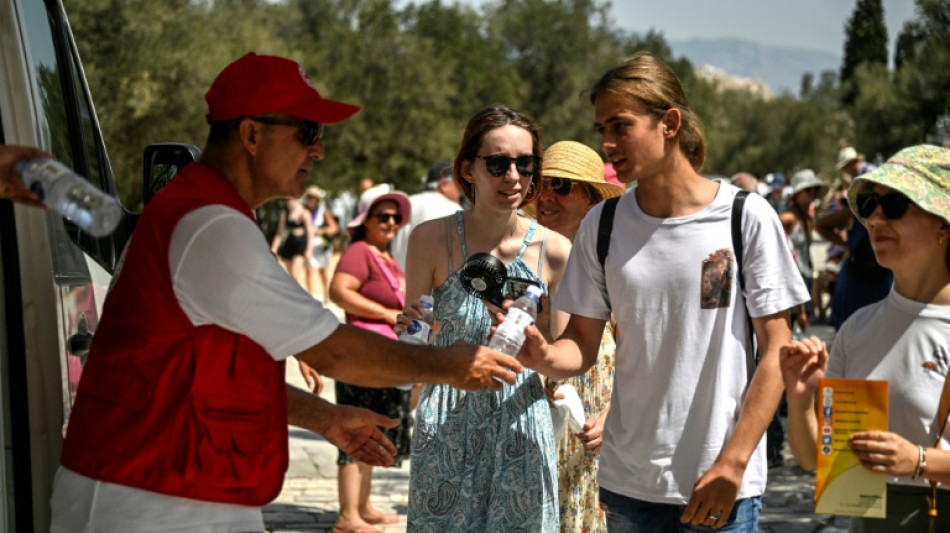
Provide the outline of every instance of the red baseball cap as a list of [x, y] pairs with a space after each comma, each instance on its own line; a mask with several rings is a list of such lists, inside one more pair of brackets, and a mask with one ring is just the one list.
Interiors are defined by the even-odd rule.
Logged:
[[360, 110], [359, 106], [322, 98], [313, 86], [307, 74], [299, 64], [289, 59], [275, 56], [259, 55], [251, 51], [224, 68], [205, 95], [208, 106], [207, 122], [225, 121], [247, 116], [255, 116], [279, 112], [310, 121], [326, 124], [339, 123], [349, 118]]

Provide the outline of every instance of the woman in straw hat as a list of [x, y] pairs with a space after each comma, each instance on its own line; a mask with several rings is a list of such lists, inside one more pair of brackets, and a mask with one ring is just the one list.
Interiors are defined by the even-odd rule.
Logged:
[[[797, 460], [806, 469], [815, 469], [818, 422], [814, 403], [820, 377], [889, 380], [889, 431], [863, 431], [850, 434], [848, 443], [865, 469], [888, 475], [887, 519], [852, 518], [851, 531], [864, 532], [926, 531], [928, 522], [926, 496], [931, 495], [931, 482], [950, 483], [950, 454], [946, 435], [941, 434], [947, 413], [938, 413], [950, 361], [950, 233], [950, 149], [921, 144], [901, 151], [876, 170], [856, 178], [849, 192], [850, 207], [868, 230], [878, 263], [894, 272], [894, 285], [886, 299], [856, 311], [839, 329], [830, 356], [823, 342], [814, 337], [792, 342], [781, 351], [782, 369], [787, 390], [789, 443]], [[939, 489], [937, 532], [950, 529], [950, 493]]]
[[[584, 409], [585, 421], [581, 432], [558, 435], [558, 451], [560, 526], [563, 532], [597, 532], [606, 530], [605, 516], [597, 497], [597, 461], [602, 441], [603, 426], [607, 415], [614, 370], [614, 353], [616, 348], [612, 324], [608, 323], [603, 332], [596, 364], [586, 373], [559, 382], [549, 381], [549, 386], [555, 398], [564, 397], [556, 390], [563, 386], [574, 387]], [[536, 213], [539, 223], [563, 235], [572, 241], [583, 218], [593, 206], [605, 199], [620, 196], [626, 190], [623, 186], [606, 182], [604, 165], [600, 156], [593, 149], [574, 141], [562, 141], [549, 146], [543, 157], [541, 191], [530, 211]]]
[[[551, 344], [532, 326], [519, 356], [525, 364], [557, 380], [583, 373], [595, 363], [604, 327], [613, 313], [619, 332], [610, 414], [605, 423], [598, 475], [600, 503], [608, 508], [606, 520], [610, 531], [678, 531], [685, 523], [755, 533], [765, 484], [766, 458], [763, 436], [782, 395], [777, 351], [791, 339], [787, 310], [808, 297], [787, 246], [777, 215], [763, 198], [753, 193], [746, 198], [741, 219], [744, 286], [740, 292], [732, 243], [731, 212], [738, 188], [719, 180], [707, 180], [698, 173], [705, 156], [705, 139], [680, 83], [668, 66], [651, 54], [640, 53], [622, 61], [597, 80], [591, 92], [596, 127], [601, 136], [601, 146], [622, 182], [638, 184], [617, 201], [606, 262], [602, 267], [597, 254], [598, 227], [604, 203], [594, 207], [580, 225], [554, 307], [572, 313], [564, 333]], [[751, 315], [761, 356], [758, 366], [752, 369], [747, 315]]]
[[[508, 531], [555, 532], [558, 528], [557, 475], [552, 420], [540, 376], [528, 369], [517, 377], [517, 383], [499, 391], [467, 392], [447, 386], [425, 385], [417, 410], [412, 450], [408, 521], [409, 531]], [[434, 317], [442, 326], [431, 342], [442, 347], [459, 341], [486, 345], [495, 317], [480, 300], [466, 292], [457, 270], [472, 253], [489, 253], [506, 265], [508, 276], [527, 278], [540, 285], [546, 294], [555, 294], [571, 247], [567, 239], [518, 214], [520, 208], [534, 199], [540, 185], [541, 149], [539, 127], [522, 113], [503, 106], [493, 106], [481, 110], [468, 121], [454, 165], [454, 174], [473, 208], [418, 225], [410, 235], [407, 259], [407, 300], [411, 302], [430, 291], [435, 299]], [[556, 314], [549, 327], [550, 307], [544, 299], [537, 320], [542, 329], [560, 331]]]

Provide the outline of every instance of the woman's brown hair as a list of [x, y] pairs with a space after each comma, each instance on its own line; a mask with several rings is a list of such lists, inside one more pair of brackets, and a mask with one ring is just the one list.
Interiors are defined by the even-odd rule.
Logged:
[[[542, 149], [539, 126], [526, 115], [503, 105], [493, 105], [480, 110], [471, 118], [465, 128], [460, 146], [454, 162], [454, 175], [464, 194], [469, 201], [475, 204], [474, 185], [463, 178], [462, 169], [463, 162], [473, 162], [481, 147], [484, 136], [489, 132], [497, 128], [509, 125], [513, 125], [525, 129], [532, 136], [532, 154], [541, 157]], [[530, 190], [521, 204], [523, 206], [531, 202], [539, 194], [541, 174], [540, 165], [531, 180]]]

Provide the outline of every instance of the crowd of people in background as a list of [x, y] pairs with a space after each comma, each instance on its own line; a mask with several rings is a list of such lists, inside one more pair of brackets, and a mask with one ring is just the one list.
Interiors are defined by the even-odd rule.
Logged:
[[[781, 448], [782, 390], [787, 387], [788, 439], [795, 458], [807, 469], [815, 466], [817, 379], [823, 376], [890, 379], [892, 413], [889, 431], [853, 433], [848, 443], [866, 469], [888, 475], [888, 519], [855, 519], [851, 531], [916, 531], [935, 519], [920, 511], [924, 495], [932, 495], [930, 509], [950, 503], [936, 483], [950, 481], [944, 405], [950, 310], [950, 149], [911, 146], [875, 169], [852, 147], [841, 148], [836, 163], [840, 176], [820, 176], [807, 168], [760, 177], [740, 170], [729, 179], [702, 176], [706, 139], [678, 78], [652, 54], [638, 53], [619, 62], [595, 82], [589, 94], [602, 154], [572, 139], [543, 146], [540, 126], [522, 112], [498, 104], [481, 109], [467, 122], [454, 162], [435, 162], [413, 197], [368, 179], [335, 206], [319, 186], [305, 187], [299, 176], [256, 190], [257, 169], [279, 164], [285, 146], [302, 162], [323, 158], [322, 123], [341, 122], [359, 109], [318, 97], [302, 118], [280, 109], [257, 111], [233, 81], [252, 63], [298, 81], [296, 63], [251, 53], [227, 68], [209, 92], [211, 133], [203, 161], [185, 169], [145, 212], [131, 246], [169, 252], [132, 254], [107, 306], [74, 415], [85, 425], [71, 424], [53, 502], [55, 531], [90, 522], [98, 502], [71, 499], [104, 488], [114, 503], [162, 507], [171, 518], [197, 514], [211, 522], [226, 514], [236, 529], [261, 529], [259, 510], [229, 511], [224, 502], [260, 505], [279, 487], [280, 461], [260, 466], [266, 485], [248, 485], [245, 479], [219, 481], [200, 461], [181, 465], [182, 476], [208, 476], [198, 484], [149, 473], [148, 457], [130, 456], [121, 468], [88, 444], [94, 423], [114, 432], [137, 424], [112, 398], [107, 379], [119, 376], [114, 356], [127, 353], [120, 330], [133, 327], [170, 355], [187, 336], [206, 357], [239, 355], [256, 365], [243, 378], [270, 378], [260, 411], [326, 433], [339, 448], [339, 532], [367, 532], [396, 521], [369, 502], [372, 469], [411, 459], [408, 529], [423, 531], [674, 531], [692, 527], [756, 532], [768, 470]], [[464, 286], [458, 269], [475, 253], [491, 254], [505, 266], [507, 275], [538, 285], [545, 296], [516, 361], [477, 346], [485, 344], [508, 306], [482, 300]], [[286, 278], [247, 232], [252, 208], [277, 196], [287, 199], [269, 249], [297, 285]], [[418, 314], [417, 301], [425, 294], [434, 296], [435, 348], [409, 348], [392, 342]], [[282, 384], [283, 357], [298, 352], [301, 371], [319, 396], [324, 372], [335, 377], [335, 409]], [[7, 199], [36, 204], [6, 163], [34, 152], [0, 150], [0, 190]], [[208, 276], [202, 249], [182, 247], [181, 232], [195, 229], [214, 256], [239, 257], [221, 277]], [[252, 287], [241, 294], [245, 305], [287, 309], [263, 331], [256, 311], [234, 310], [226, 290], [236, 285]], [[138, 278], [161, 260], [183, 268], [155, 290]], [[839, 331], [832, 352], [808, 333], [809, 325], [827, 320]], [[349, 327], [339, 326], [313, 297], [339, 306]], [[165, 303], [143, 314], [133, 304], [143, 293]], [[177, 396], [148, 407], [178, 414]], [[159, 367], [157, 384], [178, 387], [175, 375]], [[317, 424], [310, 411], [323, 413], [346, 431]], [[286, 462], [286, 446], [270, 438], [272, 456]], [[826, 242], [823, 262], [813, 256], [816, 233]], [[191, 354], [199, 378], [217, 375]], [[255, 465], [235, 462], [231, 474], [257, 472]], [[565, 413], [581, 420], [555, 434]], [[308, 81], [295, 98], [315, 100]], [[115, 517], [131, 531], [137, 518]], [[146, 489], [147, 498], [130, 492], [125, 485]], [[216, 466], [209, 449], [195, 451]]]

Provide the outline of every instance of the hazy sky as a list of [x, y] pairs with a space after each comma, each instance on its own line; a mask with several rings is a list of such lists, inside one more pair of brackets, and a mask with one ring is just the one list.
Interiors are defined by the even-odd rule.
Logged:
[[[843, 55], [844, 27], [855, 5], [856, 0], [612, 0], [615, 26], [641, 33], [652, 27], [661, 31], [667, 39], [680, 40], [695, 38], [728, 37], [739, 38], [757, 43], [811, 49], [829, 52], [839, 56]], [[883, 0], [888, 36], [890, 40], [889, 57], [893, 57], [893, 44], [904, 23], [914, 15], [914, 0]], [[480, 5], [490, 0], [458, 0], [462, 3]], [[414, 0], [398, 0], [397, 5], [412, 4]], [[448, 4], [454, 0], [443, 0]]]
[[[739, 38], [758, 43], [820, 50], [839, 55], [843, 54], [844, 28], [856, 4], [853, 0], [617, 0], [612, 3], [616, 26], [642, 33], [651, 27], [663, 32], [667, 39], [680, 40], [691, 38], [731, 37]], [[893, 44], [905, 21], [914, 16], [914, 0], [883, 0], [885, 18], [890, 44], [888, 56], [893, 56]]]

